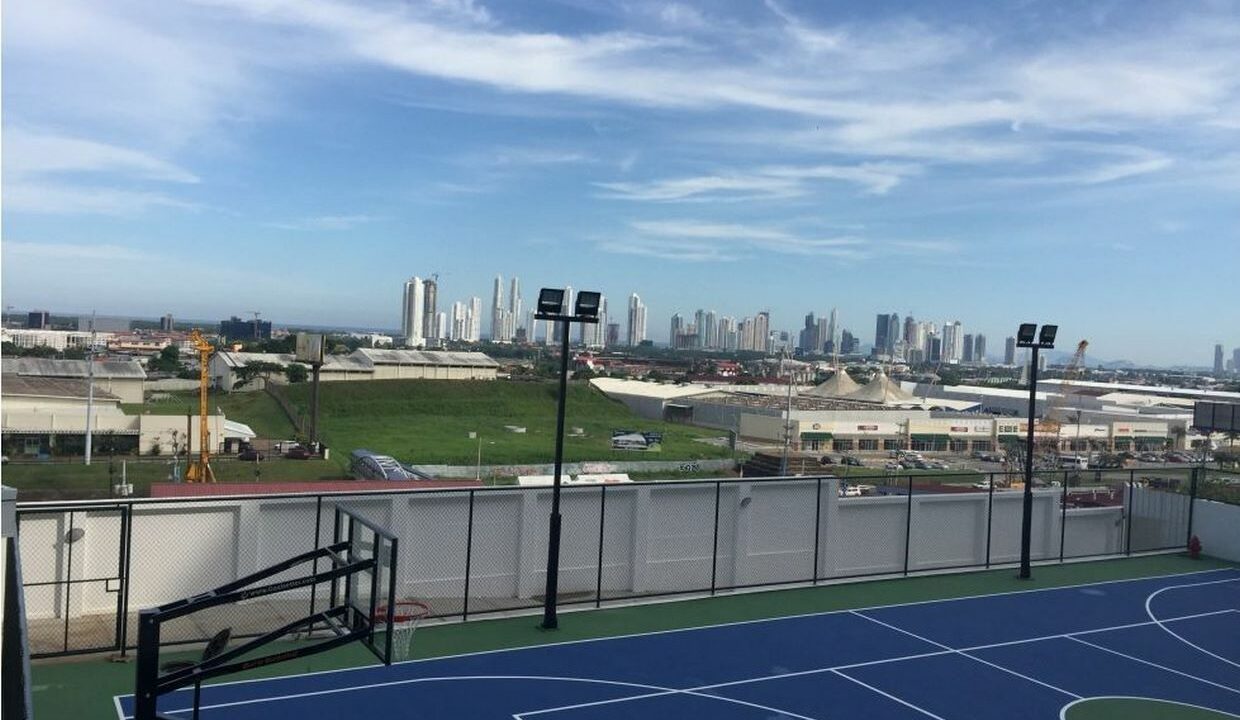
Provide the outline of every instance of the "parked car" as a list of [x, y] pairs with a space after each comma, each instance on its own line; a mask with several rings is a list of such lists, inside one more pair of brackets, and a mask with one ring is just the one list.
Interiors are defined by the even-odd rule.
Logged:
[[899, 463], [892, 461], [888, 461], [884, 466], [884, 470], [898, 470], [903, 469], [903, 466]]
[[819, 461], [820, 465], [831, 465], [835, 464], [835, 460], [829, 455], [825, 455], [820, 457]]
[[845, 465], [863, 467], [864, 463], [859, 459], [854, 456], [846, 455], [842, 457], [841, 462]]
[[237, 456], [237, 460], [251, 462], [264, 460], [266, 458], [261, 452], [251, 447], [241, 451]]
[[314, 455], [312, 451], [303, 445], [296, 445], [285, 452], [285, 457], [289, 459], [303, 460], [310, 459]]

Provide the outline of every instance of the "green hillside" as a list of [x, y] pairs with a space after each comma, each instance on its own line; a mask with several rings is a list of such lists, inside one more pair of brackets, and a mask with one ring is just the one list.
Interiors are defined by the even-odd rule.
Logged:
[[[295, 438], [295, 428], [273, 398], [263, 392], [241, 392], [235, 393], [213, 392], [208, 397], [209, 412], [222, 411], [226, 418], [247, 424], [262, 437], [278, 440]], [[182, 415], [191, 414], [197, 415], [199, 408], [198, 392], [194, 391], [167, 393], [163, 400], [150, 400], [144, 404], [122, 404], [123, 411], [128, 414]]]
[[[364, 447], [412, 463], [474, 464], [478, 458], [479, 442], [467, 436], [472, 430], [482, 437], [482, 464], [541, 463], [553, 460], [557, 387], [554, 382], [420, 381], [327, 382], [321, 385], [320, 436], [338, 454]], [[627, 407], [602, 395], [584, 383], [570, 383], [565, 429], [582, 428], [585, 436], [565, 438], [565, 460], [672, 460], [729, 457], [728, 448], [698, 442], [693, 438], [718, 436], [717, 432], [637, 418]], [[664, 432], [662, 452], [613, 451], [609, 443], [613, 428]], [[301, 383], [284, 389], [295, 408], [309, 408], [310, 386]], [[524, 434], [505, 429], [506, 424], [527, 428]]]

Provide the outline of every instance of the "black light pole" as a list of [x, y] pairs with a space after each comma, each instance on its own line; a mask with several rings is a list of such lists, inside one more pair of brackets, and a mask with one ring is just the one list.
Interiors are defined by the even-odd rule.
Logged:
[[1057, 325], [1043, 325], [1039, 334], [1037, 325], [1033, 323], [1024, 323], [1019, 328], [1017, 338], [1017, 346], [1031, 348], [1029, 383], [1028, 423], [1026, 437], [1025, 478], [1023, 500], [1021, 555], [1019, 579], [1031, 579], [1030, 565], [1033, 497], [1033, 473], [1037, 380], [1039, 349], [1049, 349], [1054, 347], [1054, 340], [1057, 333]]
[[541, 628], [550, 630], [558, 627], [557, 611], [558, 577], [562, 518], [560, 512], [561, 482], [568, 371], [569, 335], [572, 323], [597, 324], [601, 293], [584, 291], [578, 293], [572, 315], [565, 306], [565, 290], [544, 288], [540, 291], [535, 318], [559, 323], [562, 335], [561, 342], [561, 368], [559, 384], [552, 506], [549, 521], [548, 552], [544, 606], [544, 616]]

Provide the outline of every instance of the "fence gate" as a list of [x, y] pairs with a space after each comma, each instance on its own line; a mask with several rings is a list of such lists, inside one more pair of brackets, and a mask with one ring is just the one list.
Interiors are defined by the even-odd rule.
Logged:
[[18, 510], [17, 518], [21, 541], [22, 564], [31, 657], [40, 657], [123, 649], [125, 645], [128, 563], [131, 511], [127, 504], [72, 506], [43, 505]]

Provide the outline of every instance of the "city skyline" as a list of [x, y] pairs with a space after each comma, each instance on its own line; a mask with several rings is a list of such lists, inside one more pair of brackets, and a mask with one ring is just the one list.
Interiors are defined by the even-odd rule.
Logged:
[[285, 323], [396, 328], [401, 284], [412, 274], [437, 281], [436, 310], [422, 313], [422, 335], [447, 332], [449, 300], [483, 297], [483, 335], [491, 330], [489, 285], [495, 269], [529, 280], [596, 289], [608, 295], [624, 334], [623, 300], [636, 291], [651, 309], [648, 335], [661, 336], [672, 312], [708, 308], [737, 319], [767, 308], [778, 330], [797, 334], [804, 313], [836, 307], [852, 335], [868, 338], [878, 311], [953, 320], [998, 341], [1023, 321], [1058, 322], [1065, 337], [1089, 339], [1099, 356], [1146, 364], [1212, 366], [1215, 342], [1231, 348], [1240, 288], [1231, 278], [1240, 256], [1240, 83], [1240, 12], [1230, 3], [1136, 1], [1117, 6], [965, 1], [922, 11], [902, 5], [769, 0], [764, 3], [396, 3], [391, 0], [173, 3], [14, 0], [6, 5], [2, 278], [5, 306], [209, 318], [258, 310]]
[[[965, 342], [972, 337], [971, 351], [975, 358], [987, 358], [1009, 365], [1022, 362], [1011, 331], [995, 333], [979, 332], [973, 327], [963, 330], [952, 354], [944, 341], [945, 332], [950, 324], [964, 325], [957, 319], [945, 321], [941, 326], [933, 320], [916, 320], [912, 311], [901, 317], [899, 313], [877, 314], [889, 330], [898, 322], [904, 349], [899, 358], [909, 362], [925, 361], [951, 363], [966, 361]], [[649, 309], [636, 293], [630, 294], [625, 317], [619, 317], [617, 342], [606, 342], [607, 325], [618, 318], [607, 314], [607, 296], [603, 293], [600, 315], [602, 320], [596, 328], [578, 330], [572, 338], [575, 343], [598, 347], [625, 347], [639, 344], [643, 340], [654, 340], [656, 345], [674, 347], [670, 337], [662, 341], [650, 337], [646, 329]], [[438, 281], [430, 278], [424, 280], [415, 275], [406, 279], [397, 323], [388, 324], [344, 323], [338, 325], [313, 321], [302, 323], [274, 319], [277, 326], [335, 327], [391, 333], [398, 339], [404, 336], [413, 313], [419, 319], [417, 327], [422, 329], [429, 320], [424, 310], [440, 291]], [[769, 339], [783, 332], [790, 348], [802, 347], [794, 323], [786, 327], [771, 325], [770, 310], [737, 317], [698, 307], [694, 312], [712, 318], [709, 326], [722, 335], [725, 325], [731, 323], [732, 341], [724, 341], [720, 334], [715, 344], [688, 346], [682, 349], [758, 350], [756, 337], [762, 330], [749, 325], [749, 341], [743, 340], [746, 322], [762, 318]], [[473, 342], [498, 340], [481, 330], [483, 319], [482, 298], [476, 295], [466, 295], [464, 301], [453, 302], [446, 311], [439, 311], [434, 336], [418, 332], [416, 343], [435, 338]], [[834, 307], [820, 316], [813, 310], [805, 318], [814, 317], [818, 328], [839, 340], [840, 354], [855, 354], [873, 346], [876, 339], [853, 331], [849, 324], [839, 321], [838, 308]], [[1210, 344], [1207, 361], [1148, 365], [1152, 367], [1195, 367], [1217, 371], [1221, 361], [1222, 373], [1231, 373], [1240, 367], [1240, 341]], [[498, 341], [507, 342], [514, 340], [517, 331], [548, 325], [548, 321], [534, 321], [531, 308], [512, 328], [512, 336]], [[102, 319], [130, 317], [156, 320], [163, 324], [168, 317], [184, 317], [175, 312], [161, 316], [153, 312], [125, 315], [106, 312], [97, 314]], [[1091, 340], [1090, 357], [1110, 362], [1123, 361], [1144, 364], [1132, 359], [1096, 351], [1095, 341]], [[1068, 336], [1061, 325], [1059, 350], [1069, 356], [1077, 340], [1067, 341]], [[630, 331], [634, 318], [634, 299], [639, 307], [638, 340], [630, 343]], [[988, 337], [1003, 338], [1003, 354], [990, 354]], [[526, 336], [530, 342], [548, 343], [544, 328]], [[21, 314], [44, 317], [48, 309], [21, 308]], [[54, 310], [50, 314], [88, 317], [90, 313]], [[505, 315], [513, 305], [512, 292], [506, 298], [501, 291]], [[510, 288], [520, 297], [520, 278], [512, 276]], [[494, 322], [496, 318], [493, 306], [486, 314]], [[571, 303], [573, 288], [565, 285]], [[420, 293], [411, 290], [415, 282], [419, 283]], [[908, 340], [910, 330], [917, 335], [913, 342]], [[18, 308], [9, 304], [7, 312], [17, 312]], [[671, 318], [685, 311], [672, 311], [667, 317]], [[778, 340], [768, 350], [778, 352]], [[494, 276], [496, 283], [502, 282], [502, 273]], [[516, 308], [522, 307], [522, 300], [516, 300]]]

